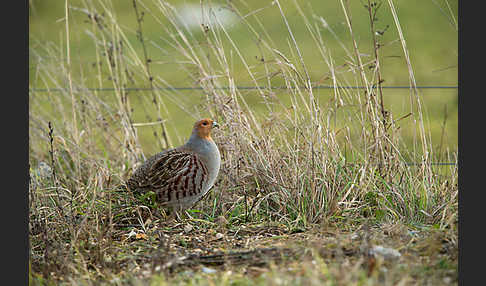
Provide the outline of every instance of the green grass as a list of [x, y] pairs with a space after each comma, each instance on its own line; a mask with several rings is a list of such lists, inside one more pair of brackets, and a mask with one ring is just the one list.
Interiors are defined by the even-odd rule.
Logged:
[[[448, 12], [446, 2], [440, 3], [441, 9], [435, 5], [433, 1], [408, 1], [406, 5], [396, 4], [398, 15], [411, 55], [418, 85], [457, 85], [457, 28], [449, 23], [457, 18], [457, 1], [448, 1], [453, 13]], [[186, 78], [172, 72], [180, 67], [172, 63], [178, 55], [163, 39], [168, 36], [164, 26], [169, 22], [160, 15], [151, 1], [143, 2], [159, 20], [160, 24], [147, 14], [143, 23], [143, 32], [147, 41], [148, 52], [154, 61], [167, 61], [170, 63], [153, 64], [154, 73], [176, 85], [190, 85]], [[310, 1], [301, 8], [312, 21], [314, 17], [322, 17], [335, 33], [339, 41], [327, 29], [321, 28], [325, 45], [332, 54], [337, 66], [344, 64], [346, 60], [346, 52], [339, 46], [340, 41], [352, 53], [349, 32], [344, 20], [340, 1]], [[30, 18], [29, 26], [31, 38], [39, 40], [42, 44], [48, 41], [61, 42], [65, 45], [65, 31], [64, 22], [58, 20], [64, 18], [64, 1], [54, 1], [50, 3], [42, 1], [31, 1]], [[386, 85], [408, 85], [408, 76], [406, 66], [403, 59], [400, 43], [396, 42], [397, 35], [387, 3], [383, 2], [378, 14], [378, 28], [382, 30], [388, 25], [390, 26], [381, 38], [384, 44], [388, 44], [383, 50], [383, 68], [386, 75]], [[257, 11], [253, 15], [246, 18], [251, 25], [256, 25], [256, 19], [263, 25], [270, 36], [274, 47], [287, 56], [292, 57], [288, 41], [288, 33], [277, 9], [269, 3], [258, 1], [236, 1], [232, 4], [244, 15]], [[283, 1], [281, 4], [286, 13], [290, 25], [302, 50], [312, 77], [316, 81], [328, 72], [325, 62], [321, 58], [313, 40], [309, 35], [292, 1]], [[86, 69], [91, 64], [90, 60], [95, 61], [93, 40], [85, 33], [91, 28], [87, 15], [78, 10], [71, 10], [71, 18], [72, 60], [78, 65], [84, 65]], [[137, 52], [141, 54], [142, 48], [137, 41], [136, 32], [137, 23], [132, 1], [105, 1], [105, 6], [112, 6], [115, 19], [126, 32], [127, 38]], [[351, 1], [350, 6], [354, 28], [363, 54], [372, 55], [372, 47], [369, 36], [369, 21], [362, 3], [358, 1]], [[244, 53], [244, 57], [252, 66], [258, 63], [257, 57], [263, 56], [255, 42], [255, 36], [245, 28], [244, 23], [237, 23], [228, 32]], [[242, 78], [238, 85], [251, 84], [248, 75], [238, 61], [234, 61], [234, 74]], [[69, 1], [70, 6], [82, 8], [88, 6], [101, 7], [98, 1], [74, 1]], [[197, 41], [204, 38], [201, 31], [192, 32]], [[174, 6], [185, 4], [184, 1], [169, 1]], [[208, 3], [227, 5], [225, 1], [213, 1]], [[161, 48], [165, 53], [150, 43], [151, 41]], [[312, 24], [319, 25], [320, 21]], [[228, 45], [227, 40], [223, 44]], [[450, 69], [438, 71], [445, 68]]]
[[[414, 89], [413, 85], [457, 85], [457, 2], [377, 2], [376, 19], [370, 24], [368, 1], [259, 1], [203, 2], [205, 8], [220, 3], [242, 20], [230, 27], [211, 26], [206, 30], [187, 31], [170, 8], [179, 2], [79, 0], [70, 2], [67, 35], [64, 2], [30, 1], [29, 163], [31, 175], [29, 225], [31, 276], [33, 284], [246, 285], [309, 284], [313, 285], [442, 284], [457, 283], [457, 165], [428, 165], [434, 162], [457, 162], [457, 89]], [[137, 197], [118, 188], [143, 158], [165, 148], [182, 144], [187, 138], [194, 120], [211, 116], [222, 126], [212, 134], [223, 155], [221, 171], [214, 189], [178, 223], [166, 223], [163, 211], [149, 198]], [[214, 265], [194, 262], [217, 254], [273, 247], [305, 250], [306, 256], [291, 256], [283, 260], [268, 256], [266, 262], [242, 257], [238, 264]], [[365, 254], [376, 245], [397, 249], [402, 255], [398, 262]], [[316, 89], [316, 85], [363, 86], [369, 89]], [[379, 89], [378, 77], [384, 80], [383, 86], [412, 85], [411, 89]], [[125, 88], [153, 86], [167, 89], [125, 91]], [[169, 87], [197, 87], [193, 90], [176, 90]], [[201, 267], [213, 268], [216, 273], [205, 273]], [[422, 165], [407, 165], [403, 162], [426, 163]]]

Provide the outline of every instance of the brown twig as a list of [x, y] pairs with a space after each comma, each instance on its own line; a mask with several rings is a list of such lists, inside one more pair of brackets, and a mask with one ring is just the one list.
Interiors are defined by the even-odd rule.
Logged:
[[[158, 113], [158, 117], [157, 119], [160, 123], [162, 135], [164, 140], [165, 144], [164, 146], [159, 140], [159, 143], [163, 149], [167, 149], [170, 145], [164, 121], [160, 116], [160, 106], [158, 103], [153, 83], [154, 79], [151, 72], [150, 68], [150, 64], [152, 61], [148, 56], [147, 50], [145, 44], [142, 29], [142, 25], [144, 14], [144, 12], [139, 13], [136, 2], [138, 0], [133, 0], [133, 5], [135, 12], [138, 26], [137, 35], [142, 46], [143, 54], [144, 58], [145, 68], [149, 82], [150, 89], [152, 96], [152, 103], [156, 106]], [[155, 130], [154, 133], [155, 137], [160, 140], [157, 135]]]

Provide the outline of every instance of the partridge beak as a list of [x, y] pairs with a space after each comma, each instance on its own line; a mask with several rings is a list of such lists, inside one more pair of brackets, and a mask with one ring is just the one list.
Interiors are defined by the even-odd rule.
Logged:
[[213, 128], [219, 127], [219, 124], [217, 122], [213, 122], [212, 127]]

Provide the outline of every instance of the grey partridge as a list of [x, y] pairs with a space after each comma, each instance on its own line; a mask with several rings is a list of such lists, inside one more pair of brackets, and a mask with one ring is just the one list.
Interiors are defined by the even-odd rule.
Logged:
[[191, 136], [184, 145], [158, 153], [149, 158], [138, 168], [134, 172], [127, 182], [128, 189], [136, 193], [144, 193], [152, 190], [156, 195], [157, 202], [168, 209], [171, 208], [176, 211], [183, 210], [191, 207], [196, 203], [211, 189], [215, 182], [219, 172], [221, 159], [219, 150], [211, 136], [211, 132], [214, 127], [220, 126], [211, 119], [206, 118], [198, 121], [194, 124]]

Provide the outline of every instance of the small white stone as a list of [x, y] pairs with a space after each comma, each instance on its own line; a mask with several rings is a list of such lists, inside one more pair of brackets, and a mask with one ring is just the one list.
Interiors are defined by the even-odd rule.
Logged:
[[388, 248], [379, 245], [375, 246], [371, 249], [371, 253], [373, 254], [382, 256], [385, 259], [393, 260], [397, 259], [402, 256], [401, 255], [400, 252], [392, 248]]
[[215, 270], [210, 268], [204, 267], [202, 267], [202, 272], [208, 274], [212, 274], [218, 272]]

